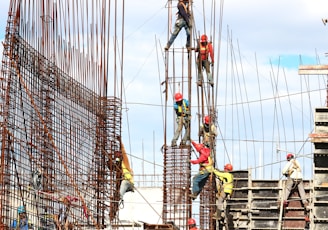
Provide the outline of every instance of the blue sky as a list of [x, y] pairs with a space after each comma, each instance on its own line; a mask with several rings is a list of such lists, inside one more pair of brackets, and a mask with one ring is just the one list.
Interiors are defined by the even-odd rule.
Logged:
[[[282, 163], [272, 163], [284, 160], [284, 153], [276, 152], [276, 146], [301, 155], [309, 154], [309, 150], [303, 148], [302, 140], [306, 139], [312, 128], [313, 108], [325, 105], [325, 79], [321, 77], [303, 77], [298, 75], [297, 70], [301, 59], [304, 64], [327, 63], [328, 26], [324, 26], [321, 19], [328, 17], [328, 0], [289, 0], [268, 0], [264, 1], [252, 0], [230, 0], [223, 3], [223, 13], [220, 59], [217, 54], [219, 40], [213, 41], [216, 52], [216, 59], [219, 64], [214, 71], [219, 81], [217, 90], [218, 94], [217, 101], [220, 133], [217, 144], [218, 167], [222, 168], [229, 158], [237, 169], [254, 168], [253, 172], [257, 178], [280, 178], [272, 172], [280, 168]], [[153, 163], [163, 165], [160, 149], [164, 142], [163, 131], [163, 109], [164, 101], [161, 83], [165, 77], [164, 55], [163, 50], [168, 38], [167, 1], [161, 0], [148, 0], [140, 1], [126, 0], [125, 12], [124, 67], [124, 90], [123, 130], [123, 139], [131, 156], [132, 165], [136, 173], [162, 173], [162, 166], [154, 167]], [[199, 33], [206, 32], [208, 35], [218, 37], [218, 27], [213, 34], [210, 29], [210, 4], [205, 6], [205, 18], [203, 12], [202, 0], [194, 0], [195, 27]], [[198, 124], [197, 117], [196, 85], [193, 83], [192, 120], [192, 138], [197, 139]], [[3, 0], [0, 17], [0, 39], [3, 40], [8, 12], [9, 1]], [[169, 111], [167, 127], [168, 131], [167, 143], [173, 135], [173, 115]], [[181, 31], [174, 44], [175, 47], [183, 47], [185, 42], [185, 32]], [[171, 86], [169, 105], [173, 103], [173, 86]], [[307, 158], [301, 157], [303, 165], [311, 163]], [[307, 167], [305, 174], [311, 175], [311, 167]], [[315, 93], [304, 93], [311, 88]], [[144, 158], [150, 162], [141, 161], [140, 158]], [[216, 1], [218, 9], [221, 1]], [[261, 104], [260, 99], [264, 100]]]

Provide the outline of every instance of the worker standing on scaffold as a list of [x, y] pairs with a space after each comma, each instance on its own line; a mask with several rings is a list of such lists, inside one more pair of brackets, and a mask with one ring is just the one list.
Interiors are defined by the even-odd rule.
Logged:
[[[208, 42], [207, 34], [203, 34], [200, 40], [196, 49], [195, 48], [195, 52], [198, 52], [197, 62], [198, 70], [198, 78], [197, 85], [200, 86], [202, 85], [203, 75], [203, 68], [206, 70], [207, 78], [210, 85], [212, 86], [214, 85], [213, 78], [212, 74], [210, 70], [210, 66], [213, 66], [214, 62], [214, 56], [213, 47], [211, 42]], [[210, 56], [211, 62], [209, 59]]]
[[189, 101], [186, 99], [184, 99], [182, 94], [180, 93], [176, 93], [174, 97], [175, 98], [174, 109], [176, 114], [176, 118], [177, 128], [176, 128], [174, 136], [171, 142], [171, 146], [173, 147], [177, 146], [177, 140], [182, 132], [182, 128], [185, 127], [185, 132], [180, 144], [180, 146], [184, 146], [188, 143], [186, 142], [190, 140], [190, 120]]
[[216, 126], [212, 123], [211, 125], [211, 119], [208, 115], [204, 117], [204, 122], [200, 125], [199, 132], [199, 136], [203, 137], [203, 139], [202, 141], [205, 146], [210, 148], [213, 149], [214, 145], [213, 143], [217, 135], [217, 131]]
[[287, 179], [284, 192], [284, 204], [283, 202], [284, 207], [288, 207], [288, 198], [290, 194], [293, 187], [293, 186], [297, 186], [304, 208], [306, 209], [310, 208], [308, 206], [309, 204], [306, 198], [303, 182], [303, 178], [300, 165], [298, 161], [297, 161], [292, 153], [288, 153], [286, 157], [288, 161], [283, 170], [282, 173], [284, 175], [288, 178]]
[[174, 30], [165, 48], [166, 52], [169, 49], [178, 35], [182, 28], [185, 28], [187, 39], [186, 44], [186, 48], [190, 48], [190, 30], [191, 26], [190, 13], [188, 7], [189, 0], [179, 0], [178, 4], [177, 5], [178, 10], [177, 14], [177, 18], [175, 24]]

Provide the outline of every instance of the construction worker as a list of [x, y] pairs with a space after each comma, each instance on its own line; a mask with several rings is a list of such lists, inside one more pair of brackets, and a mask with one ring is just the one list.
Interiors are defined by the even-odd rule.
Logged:
[[190, 13], [188, 8], [189, 2], [189, 0], [179, 0], [178, 4], [177, 5], [178, 10], [177, 14], [177, 18], [175, 24], [174, 30], [165, 48], [165, 50], [168, 50], [178, 35], [182, 28], [185, 28], [187, 38], [186, 47], [189, 48], [190, 46], [190, 32], [191, 26]]
[[66, 230], [73, 229], [73, 224], [69, 222], [68, 217], [69, 215], [72, 202], [77, 202], [78, 200], [78, 198], [67, 195], [68, 196], [63, 196], [58, 199], [59, 203], [59, 211], [58, 215], [54, 215], [54, 221], [57, 227], [57, 229], [61, 230], [62, 229]]
[[224, 166], [224, 170], [223, 172], [216, 169], [214, 169], [214, 173], [216, 177], [217, 197], [216, 203], [217, 205], [217, 211], [214, 215], [214, 219], [222, 219], [221, 214], [224, 209], [223, 204], [225, 199], [230, 198], [233, 190], [233, 181], [234, 177], [233, 176], [230, 172], [233, 170], [233, 166], [231, 164], [227, 164]]
[[23, 230], [28, 230], [29, 228], [28, 219], [25, 207], [23, 206], [19, 206], [17, 210], [18, 216], [19, 216], [18, 223], [18, 227], [16, 224], [16, 229]]
[[[201, 37], [199, 43], [198, 41], [198, 46], [195, 50], [195, 52], [198, 52], [197, 62], [198, 70], [198, 80], [197, 82], [198, 86], [202, 86], [203, 74], [203, 68], [206, 70], [207, 78], [210, 85], [213, 86], [214, 84], [212, 74], [210, 70], [210, 66], [213, 66], [214, 62], [214, 55], [212, 43], [208, 41], [207, 35], [203, 34]], [[211, 62], [209, 59], [210, 56]]]
[[195, 219], [191, 218], [189, 218], [188, 221], [188, 229], [191, 230], [198, 230], [197, 226], [196, 228], [196, 223]]
[[124, 146], [122, 142], [121, 143], [122, 159], [121, 168], [122, 166], [123, 179], [120, 186], [120, 201], [123, 206], [124, 199], [123, 201], [123, 198], [125, 193], [128, 192], [134, 192], [134, 183], [133, 172], [130, 166], [126, 151]]
[[299, 162], [295, 159], [295, 157], [292, 153], [288, 153], [286, 157], [288, 162], [287, 163], [283, 169], [282, 174], [287, 177], [287, 180], [285, 185], [284, 196], [284, 204], [283, 202], [284, 207], [288, 207], [288, 198], [291, 192], [291, 190], [297, 186], [298, 187], [298, 191], [300, 195], [304, 208], [308, 209], [308, 202], [306, 198], [305, 193], [303, 182], [303, 179], [301, 169]]
[[174, 109], [176, 114], [176, 118], [177, 128], [176, 128], [174, 136], [171, 142], [171, 146], [173, 147], [177, 146], [177, 140], [179, 137], [182, 131], [183, 126], [185, 128], [185, 132], [181, 142], [180, 146], [186, 145], [188, 140], [190, 140], [190, 120], [189, 101], [186, 99], [184, 99], [182, 94], [180, 93], [176, 93], [174, 97], [175, 98]]
[[193, 178], [192, 193], [190, 196], [194, 201], [205, 185], [211, 172], [213, 172], [213, 161], [210, 155], [211, 150], [208, 148], [203, 144], [199, 144], [192, 140], [192, 144], [197, 152], [200, 154], [197, 160], [190, 160], [190, 163], [195, 164], [199, 164], [199, 172]]
[[199, 132], [199, 136], [203, 137], [203, 143], [205, 146], [210, 148], [213, 149], [213, 141], [216, 136], [217, 136], [217, 132], [216, 127], [213, 123], [211, 125], [211, 119], [208, 115], [204, 117], [204, 122], [200, 125]]

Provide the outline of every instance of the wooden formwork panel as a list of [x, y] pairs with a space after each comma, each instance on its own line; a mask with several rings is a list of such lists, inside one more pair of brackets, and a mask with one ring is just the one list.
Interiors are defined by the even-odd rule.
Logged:
[[[313, 208], [313, 214], [315, 217], [316, 218], [324, 219], [328, 222], [328, 208], [327, 204], [315, 204]], [[328, 228], [328, 224], [327, 225], [327, 230]]]
[[251, 226], [255, 227], [253, 228], [262, 229], [271, 229], [275, 228], [276, 229], [278, 225], [278, 219], [260, 218], [262, 219], [253, 219], [251, 222]]
[[147, 229], [151, 230], [149, 229], [164, 230], [174, 230], [177, 228], [173, 228], [175, 227], [171, 224], [152, 224], [144, 223], [144, 228], [142, 229]]
[[246, 180], [248, 180], [249, 176], [249, 172], [245, 170], [239, 170], [237, 171], [233, 171], [232, 174], [233, 174], [235, 179], [242, 178]]
[[324, 143], [326, 144], [321, 144], [317, 146], [322, 148], [316, 148], [314, 151], [314, 155], [319, 154], [328, 155], [328, 143]]
[[246, 190], [248, 189], [248, 181], [246, 181], [242, 179], [234, 179], [234, 188], [238, 189], [239, 190], [243, 189]]
[[327, 230], [328, 228], [328, 224], [326, 223], [316, 223], [315, 226], [315, 230]]
[[255, 188], [260, 188], [258, 189], [265, 188], [271, 188], [275, 189], [279, 188], [279, 181], [273, 180], [253, 180], [252, 183], [252, 187]]
[[236, 198], [243, 198], [247, 200], [248, 194], [248, 190], [246, 189], [234, 189], [231, 197], [235, 199]]
[[322, 133], [328, 133], [328, 125], [327, 127], [328, 123], [327, 122], [323, 125], [316, 125], [315, 128], [315, 133], [319, 134]]
[[319, 173], [317, 171], [314, 175], [314, 179], [313, 183], [315, 188], [322, 188], [327, 190], [328, 186], [328, 174], [323, 172]]
[[246, 209], [248, 205], [248, 203], [247, 199], [231, 199], [227, 201], [227, 205], [230, 207], [230, 210], [237, 210]]
[[328, 154], [314, 154], [313, 156], [314, 166], [317, 168], [328, 168]]
[[279, 195], [279, 193], [280, 189], [276, 188], [278, 189], [256, 189], [252, 191], [252, 197], [255, 198], [264, 198], [268, 199], [269, 198], [278, 197]]
[[328, 204], [328, 188], [326, 188], [324, 189], [316, 190], [313, 192], [314, 202], [327, 202]]
[[328, 122], [328, 108], [324, 107], [320, 108], [316, 108], [315, 111], [315, 123], [326, 122]]
[[[259, 199], [255, 199], [257, 200], [253, 200], [252, 205], [252, 209], [265, 209], [272, 210], [277, 209], [279, 201], [276, 199], [265, 199], [267, 200]], [[263, 214], [261, 210], [261, 215]]]

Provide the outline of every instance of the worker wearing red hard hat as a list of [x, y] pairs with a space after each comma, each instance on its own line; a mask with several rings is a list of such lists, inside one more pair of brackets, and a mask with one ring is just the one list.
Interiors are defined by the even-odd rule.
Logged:
[[297, 186], [304, 208], [308, 209], [308, 202], [306, 198], [303, 182], [303, 179], [300, 165], [298, 161], [295, 158], [294, 154], [290, 153], [288, 153], [286, 157], [287, 161], [288, 161], [284, 168], [283, 167], [282, 174], [284, 175], [288, 178], [287, 179], [285, 186], [284, 195], [284, 206], [286, 207], [288, 204], [288, 198], [293, 187]]
[[206, 146], [212, 149], [213, 149], [214, 146], [213, 143], [217, 134], [217, 130], [215, 125], [211, 121], [211, 117], [208, 115], [207, 114], [204, 118], [204, 122], [200, 125], [199, 132], [199, 136], [203, 138], [202, 141], [204, 144]]
[[213, 67], [214, 61], [214, 56], [213, 47], [211, 42], [208, 42], [207, 34], [203, 34], [200, 39], [198, 46], [195, 50], [198, 54], [198, 59], [197, 63], [198, 69], [198, 80], [197, 84], [200, 86], [202, 85], [203, 75], [203, 68], [206, 70], [207, 78], [210, 85], [213, 86], [214, 84], [212, 74], [210, 70], [210, 65], [212, 65]]
[[186, 99], [184, 99], [182, 94], [178, 92], [174, 96], [175, 101], [173, 106], [176, 114], [176, 121], [177, 127], [174, 134], [174, 137], [172, 138], [171, 145], [173, 147], [177, 146], [177, 141], [179, 137], [181, 134], [183, 127], [185, 128], [185, 132], [181, 141], [180, 146], [184, 146], [188, 143], [186, 142], [190, 140], [190, 118], [189, 101]]
[[216, 169], [214, 169], [214, 173], [216, 177], [217, 197], [216, 203], [217, 207], [217, 210], [213, 217], [215, 219], [222, 219], [221, 214], [224, 210], [223, 209], [223, 204], [224, 200], [230, 197], [233, 191], [233, 181], [234, 179], [233, 174], [229, 173], [233, 170], [233, 166], [229, 163], [224, 166], [224, 170], [223, 172]]
[[205, 185], [211, 172], [213, 172], [213, 161], [210, 155], [211, 151], [210, 148], [207, 147], [203, 144], [196, 143], [195, 141], [192, 141], [192, 144], [197, 152], [200, 154], [197, 160], [190, 160], [190, 163], [195, 164], [199, 164], [199, 172], [193, 177], [192, 188], [192, 193], [190, 196], [194, 201]]
[[196, 220], [192, 218], [189, 218], [188, 221], [188, 229], [191, 230], [198, 230], [198, 228], [196, 226]]

